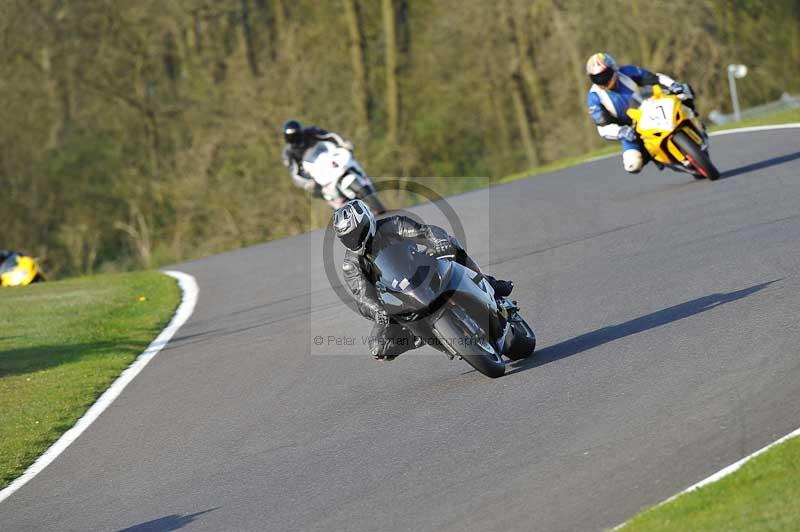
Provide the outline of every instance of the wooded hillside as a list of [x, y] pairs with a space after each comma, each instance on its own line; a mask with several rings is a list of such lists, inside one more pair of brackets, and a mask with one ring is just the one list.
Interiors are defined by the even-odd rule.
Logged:
[[114, 268], [147, 267], [298, 233], [318, 224], [301, 192], [293, 189], [280, 160], [280, 124], [290, 116], [341, 133], [355, 142], [357, 156], [369, 173], [376, 176], [501, 176], [601, 145], [586, 114], [584, 62], [593, 51], [607, 50], [622, 64], [635, 63], [691, 83], [699, 94], [700, 111], [730, 110], [725, 67], [733, 61], [748, 64], [751, 73], [738, 84], [743, 106], [774, 100], [785, 90], [800, 91], [800, 3], [796, 0], [675, 0], [670, 2], [554, 0], [8, 0], [0, 2], [3, 61], [0, 65], [0, 247], [18, 248], [39, 255], [52, 276]]

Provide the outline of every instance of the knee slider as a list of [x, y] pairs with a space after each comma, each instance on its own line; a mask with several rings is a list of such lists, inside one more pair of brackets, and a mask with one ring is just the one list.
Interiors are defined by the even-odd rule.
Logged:
[[623, 165], [626, 172], [633, 173], [638, 173], [642, 169], [643, 165], [643, 157], [641, 151], [630, 149], [632, 150], [625, 150], [623, 153]]

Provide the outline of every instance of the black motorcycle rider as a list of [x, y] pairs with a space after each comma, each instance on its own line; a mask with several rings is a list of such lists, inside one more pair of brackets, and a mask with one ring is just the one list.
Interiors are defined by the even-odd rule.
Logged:
[[[347, 249], [342, 266], [344, 279], [355, 299], [360, 313], [375, 322], [370, 338], [370, 351], [375, 359], [389, 361], [408, 350], [420, 347], [424, 342], [405, 327], [392, 321], [380, 302], [374, 285], [377, 280], [374, 264], [374, 259], [378, 251], [384, 247], [403, 240], [409, 240], [423, 245], [437, 258], [450, 257], [473, 271], [481, 273], [480, 268], [468, 255], [457, 239], [438, 226], [421, 224], [406, 216], [391, 216], [377, 220], [367, 205], [362, 201], [357, 199], [348, 202], [334, 212], [333, 222], [336, 235]], [[498, 280], [482, 273], [494, 290], [497, 298], [510, 295], [513, 288], [513, 282]]]
[[284, 123], [283, 132], [285, 143], [283, 150], [283, 163], [289, 170], [294, 185], [305, 190], [314, 197], [322, 197], [321, 188], [304, 170], [302, 164], [304, 153], [318, 142], [323, 141], [331, 141], [340, 147], [353, 151], [353, 144], [339, 135], [314, 126], [304, 128], [299, 121], [292, 119]]

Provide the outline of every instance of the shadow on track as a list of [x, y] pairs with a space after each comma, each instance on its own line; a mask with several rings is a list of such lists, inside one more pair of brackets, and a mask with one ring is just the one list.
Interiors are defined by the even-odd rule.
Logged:
[[195, 521], [200, 516], [218, 509], [218, 507], [191, 514], [183, 515], [175, 514], [160, 518], [119, 530], [118, 532], [169, 532], [177, 530]]
[[774, 166], [800, 159], [800, 152], [795, 152], [793, 153], [784, 155], [765, 160], [722, 172], [720, 177], [724, 179]]
[[125, 355], [135, 357], [142, 353], [150, 342], [118, 341], [52, 345], [36, 345], [4, 350], [0, 350], [0, 377], [28, 374], [94, 357]]
[[584, 352], [604, 344], [705, 312], [717, 306], [744, 298], [763, 289], [780, 280], [778, 279], [733, 292], [712, 294], [648, 314], [620, 324], [604, 327], [547, 347], [535, 353], [533, 357], [509, 365], [508, 375], [527, 370], [577, 354]]

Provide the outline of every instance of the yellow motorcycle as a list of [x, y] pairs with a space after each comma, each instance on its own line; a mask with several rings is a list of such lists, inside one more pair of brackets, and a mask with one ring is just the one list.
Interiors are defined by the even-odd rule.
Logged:
[[35, 259], [32, 257], [15, 253], [11, 253], [0, 265], [0, 286], [4, 287], [23, 286], [33, 283], [44, 281], [44, 278]]
[[692, 94], [675, 95], [667, 93], [658, 85], [643, 87], [627, 113], [632, 120], [635, 128], [651, 158], [660, 167], [666, 166], [675, 170], [690, 173], [697, 179], [717, 180], [720, 174], [712, 162], [708, 153], [708, 138], [700, 121], [693, 110], [682, 101], [691, 98]]

